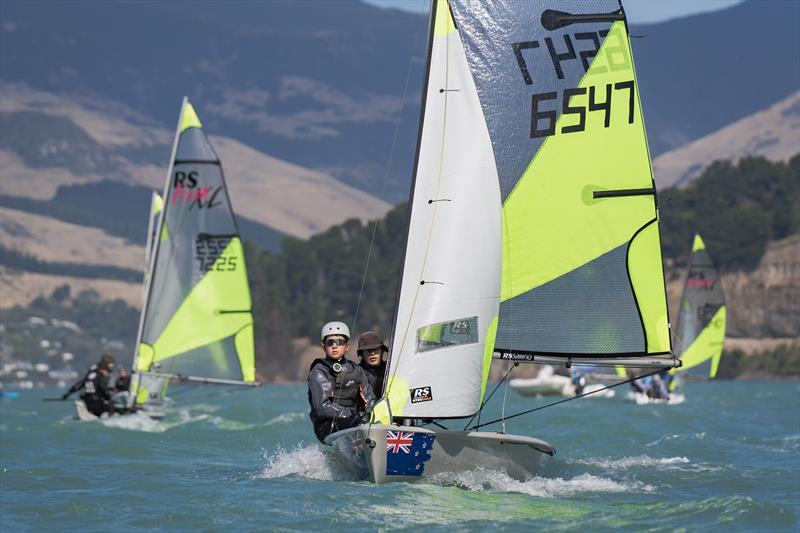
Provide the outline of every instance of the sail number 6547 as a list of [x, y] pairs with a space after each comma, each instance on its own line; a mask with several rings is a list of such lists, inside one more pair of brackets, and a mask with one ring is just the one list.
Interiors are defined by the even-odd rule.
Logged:
[[[577, 123], [562, 126], [559, 133], [564, 134], [585, 131], [587, 112], [595, 112], [602, 111], [604, 115], [604, 128], [610, 127], [611, 117], [612, 101], [616, 100], [615, 95], [619, 94], [624, 97], [623, 91], [627, 92], [628, 118], [627, 122], [632, 125], [635, 114], [635, 87], [633, 80], [609, 83], [604, 86], [592, 86], [580, 88], [572, 88], [564, 89], [561, 94], [561, 116], [573, 115], [577, 116]], [[560, 95], [556, 92], [546, 92], [532, 95], [531, 104], [531, 120], [530, 137], [535, 138], [556, 135], [556, 123], [558, 118], [557, 105], [548, 108], [548, 102], [552, 100], [558, 100]], [[588, 93], [588, 97], [583, 104], [579, 103], [579, 97]]]

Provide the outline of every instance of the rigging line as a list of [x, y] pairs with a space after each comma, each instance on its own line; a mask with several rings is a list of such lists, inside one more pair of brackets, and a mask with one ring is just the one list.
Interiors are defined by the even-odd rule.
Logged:
[[[380, 198], [384, 199], [389, 179], [389, 175], [392, 163], [397, 140], [399, 133], [399, 129], [406, 103], [410, 77], [417, 49], [420, 27], [418, 26], [414, 35], [412, 52], [409, 59], [406, 78], [401, 101], [401, 106], [396, 121], [389, 156], [384, 174]], [[357, 321], [363, 296], [364, 290], [378, 225], [380, 219], [376, 218], [373, 222], [372, 232], [363, 274], [356, 308], [353, 319], [353, 330], [356, 331]]]
[[509, 386], [508, 382], [506, 382], [504, 389], [504, 395], [501, 412], [501, 417], [503, 418], [502, 427], [502, 433], [506, 434], [505, 415], [505, 410], [507, 399], [507, 394]]
[[499, 388], [502, 384], [509, 376], [511, 371], [519, 365], [519, 361], [513, 361], [514, 364], [508, 370], [506, 374], [495, 387], [488, 397], [485, 398], [478, 411], [479, 412], [472, 416], [463, 429], [466, 430], [470, 423], [474, 420], [477, 415], [478, 419], [478, 423], [480, 423], [480, 414], [482, 410], [491, 398]]
[[572, 397], [561, 400], [512, 415], [481, 424], [478, 424], [468, 429], [473, 430], [499, 422], [505, 422], [505, 420], [517, 417], [570, 401], [578, 399], [583, 397], [610, 389], [639, 379], [657, 374], [663, 371], [663, 369], [659, 369], [651, 372], [610, 385], [596, 390]]

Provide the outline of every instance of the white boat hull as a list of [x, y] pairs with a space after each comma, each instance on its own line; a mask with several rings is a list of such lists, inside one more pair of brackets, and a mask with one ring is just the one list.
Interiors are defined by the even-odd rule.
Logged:
[[656, 404], [677, 405], [682, 403], [686, 400], [684, 394], [674, 393], [670, 394], [669, 399], [659, 398], [652, 398], [643, 393], [633, 392], [629, 392], [625, 399], [632, 401], [639, 405]]
[[[82, 400], [75, 400], [74, 403], [76, 414], [75, 419], [83, 421], [89, 421], [96, 420], [100, 418], [106, 418], [114, 416], [122, 416], [116, 413], [111, 414], [103, 413], [103, 416], [99, 417], [90, 412]], [[150, 418], [156, 420], [158, 420], [164, 417], [164, 412], [157, 409], [138, 408], [137, 412], [141, 412]]]
[[[540, 378], [524, 379], [523, 378], [509, 380], [509, 385], [520, 394], [524, 396], [550, 396], [575, 397], [575, 388], [570, 378], [557, 375], [542, 379]], [[589, 398], [610, 398], [615, 396], [615, 391], [609, 389], [586, 396]], [[585, 394], [602, 389], [606, 386], [598, 383], [595, 383], [584, 386], [583, 394]]]
[[425, 480], [442, 473], [455, 473], [474, 470], [478, 467], [505, 471], [511, 477], [523, 480], [538, 472], [541, 468], [545, 455], [552, 455], [556, 452], [549, 444], [536, 438], [490, 432], [471, 432], [415, 427], [372, 424], [359, 426], [334, 433], [325, 439], [325, 443], [334, 447], [348, 462], [359, 477], [378, 483], [399, 481], [410, 482]]

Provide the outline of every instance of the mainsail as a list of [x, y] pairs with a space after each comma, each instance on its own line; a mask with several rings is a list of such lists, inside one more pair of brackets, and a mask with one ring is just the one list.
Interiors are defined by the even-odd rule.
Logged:
[[688, 268], [688, 273], [680, 306], [677, 329], [678, 348], [683, 365], [679, 371], [686, 371], [690, 374], [700, 374], [712, 378], [716, 375], [723, 348], [726, 324], [726, 307], [718, 273], [700, 235], [696, 233]]
[[137, 403], [144, 403], [154, 391], [143, 385], [142, 379], [178, 377], [207, 382], [255, 382], [251, 302], [242, 244], [218, 157], [214, 151], [191, 104], [184, 99], [164, 195], [164, 205], [155, 234], [146, 301], [143, 307], [134, 369], [139, 377], [134, 382]]
[[461, 417], [473, 415], [481, 406], [492, 357], [550, 362], [611, 361], [621, 364], [672, 366], [674, 362], [646, 356], [671, 355], [669, 328], [654, 185], [625, 16], [618, 0], [528, 2], [507, 0], [484, 3], [437, 0], [433, 6], [427, 74], [410, 206], [409, 229], [385, 395], [392, 418]]

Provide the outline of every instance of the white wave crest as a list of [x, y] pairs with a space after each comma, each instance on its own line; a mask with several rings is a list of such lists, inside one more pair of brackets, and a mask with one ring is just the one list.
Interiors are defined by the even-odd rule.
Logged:
[[285, 424], [294, 423], [305, 419], [307, 415], [303, 412], [291, 412], [289, 413], [284, 413], [267, 421], [262, 425], [269, 426], [274, 424], [287, 423]]
[[255, 477], [264, 478], [277, 478], [291, 476], [297, 476], [317, 480], [351, 480], [356, 479], [342, 463], [338, 461], [332, 450], [325, 449], [318, 444], [304, 445], [302, 443], [291, 449], [278, 448], [273, 454], [266, 450], [264, 454], [267, 464], [264, 470]]
[[152, 433], [162, 433], [176, 427], [191, 423], [208, 419], [210, 415], [204, 414], [193, 416], [188, 410], [182, 409], [177, 412], [177, 420], [156, 420], [149, 417], [144, 412], [138, 412], [107, 418], [103, 418], [99, 420], [104, 426], [133, 431], [138, 431]]
[[645, 446], [650, 447], [656, 446], [664, 442], [674, 441], [691, 440], [704, 440], [706, 436], [706, 432], [700, 432], [692, 434], [673, 434], [665, 435], [652, 442], [644, 444]]
[[689, 459], [684, 457], [653, 458], [646, 455], [642, 455], [634, 457], [625, 457], [618, 459], [594, 459], [576, 460], [575, 463], [600, 467], [606, 469], [625, 469], [633, 467], [669, 466], [690, 463]]
[[127, 430], [155, 433], [161, 433], [167, 430], [168, 426], [157, 421], [140, 412], [100, 419], [100, 421], [104, 426]]
[[525, 481], [516, 480], [507, 475], [504, 471], [478, 469], [473, 471], [456, 473], [446, 473], [438, 474], [431, 479], [432, 483], [439, 485], [453, 485], [475, 491], [514, 492], [545, 498], [570, 497], [577, 495], [603, 493], [643, 492], [651, 492], [655, 490], [652, 486], [639, 483], [624, 483], [588, 474], [582, 474], [571, 479], [534, 477]]

